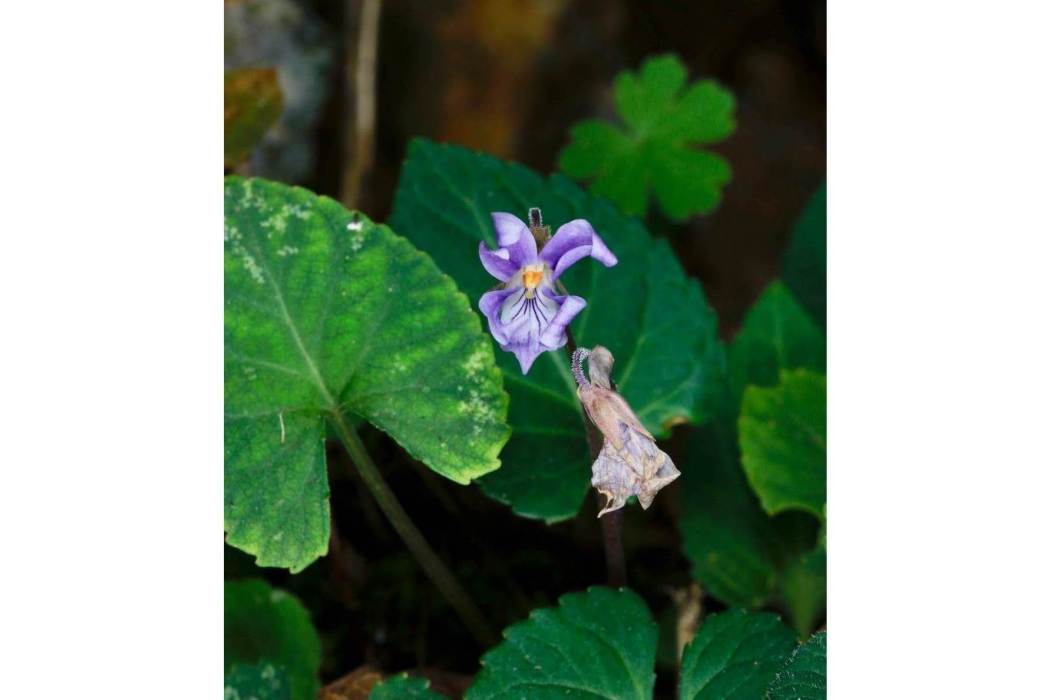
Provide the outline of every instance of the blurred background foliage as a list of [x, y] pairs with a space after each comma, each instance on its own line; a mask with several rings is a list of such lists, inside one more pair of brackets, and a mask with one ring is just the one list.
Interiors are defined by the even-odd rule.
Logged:
[[[559, 171], [575, 125], [589, 119], [624, 125], [616, 96], [617, 77], [655, 56], [675, 54], [692, 82], [711, 79], [734, 96], [733, 129], [702, 147], [728, 162], [733, 175], [704, 215], [653, 204], [639, 210], [652, 234], [667, 239], [687, 273], [701, 281], [726, 343], [735, 339], [747, 316], [800, 306], [812, 321], [798, 323], [794, 358], [780, 369], [824, 369], [812, 352], [812, 332], [823, 333], [824, 313], [825, 40], [824, 3], [776, 0], [663, 3], [616, 0], [225, 0], [226, 170], [306, 186], [368, 213], [376, 221], [388, 220], [409, 141], [416, 136], [469, 146], [547, 173]], [[309, 610], [323, 645], [320, 674], [324, 683], [352, 675], [343, 685], [360, 689], [330, 698], [367, 697], [368, 673], [409, 669], [430, 678], [434, 689], [456, 697], [475, 673], [480, 652], [405, 550], [364, 489], [340, 446], [328, 448], [334, 534], [329, 554], [294, 577], [283, 570], [255, 568], [248, 556], [226, 546], [226, 578], [262, 578], [293, 593]], [[703, 519], [695, 505], [715, 494], [689, 493], [690, 479], [681, 479], [646, 513], [632, 507], [625, 512], [625, 538], [631, 586], [645, 599], [660, 625], [657, 695], [673, 689], [680, 626], [729, 603], [763, 605], [819, 628], [824, 604], [798, 592], [823, 585], [817, 520], [788, 512], [772, 518], [761, 512], [739, 469], [734, 423], [728, 419], [697, 428], [677, 428], [666, 446], [684, 470], [700, 458], [713, 484], [724, 483], [731, 500], [712, 505], [730, 513], [712, 525], [720, 535], [753, 543], [758, 563], [722, 585], [716, 596], [697, 584], [703, 559], [681, 540], [679, 520]], [[410, 459], [388, 438], [364, 424], [361, 435], [403, 504], [499, 629], [566, 593], [604, 581], [605, 571], [595, 507], [589, 497], [579, 517], [552, 526], [517, 517], [473, 488], [457, 488]], [[367, 2], [379, 9], [374, 70], [375, 124], [369, 136], [373, 153], [360, 173], [362, 142], [354, 128], [362, 30]], [[264, 133], [249, 156], [236, 135]], [[751, 357], [746, 332], [730, 356]], [[264, 87], [245, 98], [237, 89], [245, 84]], [[782, 278], [794, 299], [783, 300], [776, 278]], [[777, 536], [767, 534], [773, 521], [780, 524]], [[777, 371], [760, 383], [776, 384]], [[746, 361], [730, 371], [746, 374]]]

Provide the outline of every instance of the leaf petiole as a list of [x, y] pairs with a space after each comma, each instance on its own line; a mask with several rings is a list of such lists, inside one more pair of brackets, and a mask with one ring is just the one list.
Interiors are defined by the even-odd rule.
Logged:
[[485, 648], [493, 646], [498, 640], [472, 599], [426, 541], [379, 472], [356, 431], [339, 409], [332, 409], [327, 416], [340, 440], [346, 448], [355, 467], [382, 511], [423, 570], [457, 613], [476, 641]]

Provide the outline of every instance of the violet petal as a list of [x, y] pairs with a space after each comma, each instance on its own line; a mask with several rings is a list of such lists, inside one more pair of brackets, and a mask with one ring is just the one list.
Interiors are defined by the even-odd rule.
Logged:
[[505, 249], [501, 248], [491, 252], [486, 246], [484, 242], [479, 242], [479, 257], [484, 268], [494, 277], [502, 282], [506, 282], [516, 273], [519, 268], [514, 263], [509, 260], [509, 254]]
[[584, 257], [593, 257], [607, 267], [615, 266], [618, 261], [616, 257], [603, 242], [589, 222], [583, 219], [575, 219], [561, 226], [539, 254], [540, 259], [547, 263], [552, 270], [552, 280], [557, 278], [573, 264]]
[[479, 301], [479, 308], [488, 320], [490, 331], [494, 338], [502, 347], [508, 343], [509, 339], [500, 318], [501, 308], [506, 298], [521, 290], [512, 288], [491, 291], [484, 294]]
[[509, 260], [515, 265], [516, 269], [537, 261], [537, 251], [535, 239], [525, 223], [512, 214], [503, 212], [495, 212], [491, 214], [497, 237], [500, 248], [506, 249], [509, 254]]
[[546, 350], [541, 348], [536, 343], [513, 344], [503, 349], [513, 352], [518, 360], [523, 374], [527, 374], [532, 365], [537, 357]]
[[562, 305], [558, 311], [539, 337], [539, 341], [545, 348], [553, 350], [563, 347], [567, 341], [566, 328], [578, 314], [587, 304], [583, 298], [571, 295], [564, 297], [549, 295]]

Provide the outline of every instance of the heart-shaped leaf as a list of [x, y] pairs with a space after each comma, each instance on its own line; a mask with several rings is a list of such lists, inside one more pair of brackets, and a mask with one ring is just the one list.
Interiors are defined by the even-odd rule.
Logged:
[[283, 566], [296, 572], [326, 552], [329, 538], [328, 491], [324, 459], [325, 418], [351, 411], [391, 435], [410, 454], [447, 478], [461, 484], [499, 468], [498, 453], [508, 438], [507, 401], [491, 348], [467, 299], [427, 256], [391, 231], [325, 197], [272, 182], [231, 177], [225, 183], [225, 525], [228, 543], [256, 556], [259, 566]]
[[[292, 700], [311, 700], [319, 687], [317, 676], [321, 661], [321, 644], [307, 611], [297, 598], [282, 590], [272, 588], [262, 580], [226, 581], [224, 594], [225, 632], [224, 653], [228, 687], [233, 673], [236, 688], [242, 688], [257, 680], [269, 688], [278, 683], [276, 675], [286, 673], [290, 684]], [[257, 671], [238, 669], [238, 665], [253, 666]]]
[[744, 394], [739, 426], [739, 437], [743, 466], [749, 482], [767, 513], [773, 515], [791, 509], [804, 510], [823, 520], [826, 497], [826, 382], [823, 375], [807, 370], [789, 370], [781, 372], [779, 385], [773, 388], [749, 387]]
[[534, 700], [552, 700], [556, 698], [607, 698], [611, 700], [651, 700], [655, 679], [654, 667], [657, 643], [657, 627], [643, 601], [631, 591], [594, 587], [585, 592], [562, 595], [557, 607], [534, 610], [527, 620], [508, 627], [504, 632], [505, 641], [481, 657], [482, 669], [464, 700], [489, 700], [519, 698]]
[[[423, 249], [467, 292], [474, 304], [494, 283], [477, 258], [478, 241], [496, 247], [490, 212], [507, 211], [525, 217], [528, 207], [542, 207], [544, 221], [554, 227], [577, 218], [588, 219], [620, 261], [608, 269], [591, 260], [576, 265], [561, 278], [570, 292], [589, 302], [571, 326], [579, 346], [605, 345], [617, 359], [613, 378], [646, 427], [657, 436], [666, 436], [675, 423], [702, 421], [723, 410], [726, 400], [724, 349], [717, 337], [717, 321], [697, 281], [687, 277], [666, 242], [653, 240], [643, 226], [604, 201], [589, 195], [561, 175], [545, 179], [527, 168], [457, 147], [417, 140], [411, 144], [396, 197], [392, 224]], [[517, 514], [553, 522], [576, 515], [589, 485], [591, 463], [575, 384], [564, 352], [549, 352], [538, 358], [529, 373], [523, 376], [513, 354], [497, 351], [511, 399], [510, 418], [513, 434], [502, 454], [503, 468], [479, 481], [486, 494], [511, 506]]]

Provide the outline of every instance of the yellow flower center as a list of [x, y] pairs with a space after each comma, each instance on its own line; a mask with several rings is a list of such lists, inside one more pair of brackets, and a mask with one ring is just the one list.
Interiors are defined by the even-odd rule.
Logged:
[[532, 298], [536, 289], [542, 281], [543, 277], [543, 270], [542, 266], [533, 266], [531, 265], [524, 268], [522, 272], [522, 282], [526, 290], [526, 297]]

